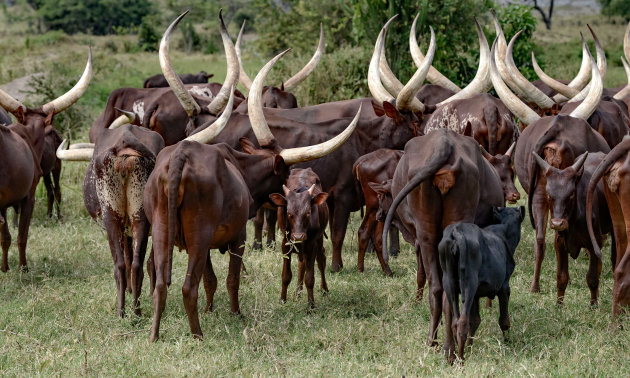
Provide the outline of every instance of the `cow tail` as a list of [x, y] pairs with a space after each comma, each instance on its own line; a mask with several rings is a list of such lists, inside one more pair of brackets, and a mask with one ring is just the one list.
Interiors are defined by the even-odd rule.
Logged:
[[498, 128], [497, 126], [498, 120], [497, 114], [498, 110], [495, 106], [490, 108], [486, 107], [483, 111], [488, 134], [488, 153], [494, 156], [496, 153], [496, 148]]
[[[613, 164], [630, 150], [630, 140], [624, 139], [621, 143], [614, 148], [602, 161], [598, 166], [593, 173], [587, 189], [586, 206], [586, 218], [589, 235], [593, 246], [593, 250], [596, 256], [601, 259], [602, 257], [601, 250], [597, 242], [593, 228], [592, 213], [593, 198], [596, 187], [601, 179], [608, 171]], [[614, 243], [614, 238], [612, 242]]]
[[[535, 160], [532, 156], [529, 156], [530, 166], [529, 170], [530, 174], [529, 180], [530, 184], [530, 188], [528, 198], [528, 211], [531, 225], [534, 230], [536, 230], [535, 222], [532, 210], [532, 200], [533, 194], [536, 188], [539, 168]], [[550, 127], [537, 142], [533, 150], [535, 153], [539, 154], [544, 146], [555, 138], [561, 129], [560, 125], [555, 119]]]
[[448, 161], [453, 149], [453, 145], [448, 139], [444, 139], [444, 143], [438, 144], [437, 151], [434, 150], [434, 154], [426, 164], [402, 189], [394, 199], [392, 205], [388, 211], [383, 230], [383, 247], [382, 251], [385, 262], [388, 262], [388, 234], [390, 226], [397, 208], [405, 197], [425, 180], [431, 177]]
[[171, 277], [174, 245], [175, 241], [175, 235], [177, 224], [177, 205], [179, 191], [184, 165], [186, 161], [186, 156], [182, 153], [178, 153], [181, 148], [177, 148], [173, 154], [169, 163], [168, 178], [168, 220], [168, 233], [167, 237], [168, 249], [168, 262], [167, 285], [170, 285], [171, 281]]

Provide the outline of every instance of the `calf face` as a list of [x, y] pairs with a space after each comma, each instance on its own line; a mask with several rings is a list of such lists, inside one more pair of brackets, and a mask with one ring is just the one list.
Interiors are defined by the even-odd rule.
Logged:
[[545, 189], [549, 206], [551, 212], [550, 227], [557, 231], [562, 231], [568, 229], [568, 220], [572, 215], [577, 203], [576, 196], [577, 184], [583, 172], [583, 166], [589, 152], [586, 152], [577, 158], [574, 164], [564, 169], [558, 169], [550, 165], [536, 153], [532, 152], [537, 164], [540, 166], [542, 175], [546, 178], [546, 184]]
[[326, 201], [328, 194], [324, 192], [319, 193], [314, 195], [315, 183], [309, 189], [303, 187], [296, 190], [291, 190], [287, 187], [283, 185], [284, 196], [277, 193], [271, 194], [270, 198], [275, 205], [286, 208], [287, 218], [291, 232], [290, 237], [292, 241], [299, 242], [306, 241], [308, 228], [311, 222], [311, 214], [315, 206], [321, 205]]

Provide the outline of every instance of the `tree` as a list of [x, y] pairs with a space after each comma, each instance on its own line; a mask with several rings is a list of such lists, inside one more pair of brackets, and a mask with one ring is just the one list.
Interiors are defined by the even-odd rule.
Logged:
[[626, 21], [630, 21], [630, 1], [626, 0], [598, 0], [602, 6], [601, 11], [602, 14], [608, 16], [619, 16], [623, 17]]
[[151, 3], [147, 0], [39, 0], [35, 2], [38, 7], [38, 12], [47, 28], [55, 30], [61, 30], [70, 34], [81, 32], [103, 35], [113, 32], [114, 27], [127, 27], [140, 25], [143, 17], [151, 12]]
[[[549, 8], [547, 16], [541, 6], [538, 5], [538, 1], [536, 0], [531, 0], [531, 2], [533, 2], [533, 9], [537, 10], [540, 14], [546, 26], [546, 29], [549, 30], [551, 29], [551, 19], [553, 14], [554, 4], [554, 0], [549, 0]], [[524, 4], [529, 5], [530, 1], [530, 0], [526, 0]]]

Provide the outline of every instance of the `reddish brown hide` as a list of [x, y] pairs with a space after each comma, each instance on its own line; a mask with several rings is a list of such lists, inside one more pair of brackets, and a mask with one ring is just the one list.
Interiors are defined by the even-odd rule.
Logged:
[[319, 178], [310, 168], [302, 169], [297, 168], [292, 170], [283, 189], [283, 194], [275, 193], [270, 195], [271, 202], [278, 207], [280, 223], [283, 234], [282, 250], [283, 258], [281, 301], [286, 302], [287, 290], [292, 277], [291, 268], [291, 254], [297, 253], [299, 261], [297, 289], [297, 293], [301, 292], [303, 281], [306, 285], [309, 305], [314, 309], [314, 265], [316, 260], [321, 277], [321, 289], [325, 292], [329, 292], [325, 277], [325, 253], [323, 243], [324, 235], [328, 220], [328, 208], [326, 204], [327, 193], [322, 192]]
[[425, 272], [429, 283], [431, 316], [427, 341], [428, 345], [434, 345], [443, 309], [445, 314], [446, 332], [444, 348], [450, 357], [454, 355], [454, 350], [449, 303], [443, 303], [441, 273], [437, 249], [443, 230], [447, 225], [458, 222], [476, 223], [482, 226], [492, 222], [492, 206], [504, 206], [504, 198], [499, 179], [494, 170], [481, 154], [478, 144], [474, 139], [460, 135], [445, 129], [438, 129], [430, 134], [412, 139], [405, 147], [405, 152], [396, 169], [392, 184], [393, 203], [387, 215], [383, 232], [383, 250], [386, 254], [386, 236], [395, 213], [406, 228], [414, 233], [418, 268], [418, 292], [424, 286]]
[[[586, 206], [586, 217], [593, 248], [598, 251], [600, 247], [599, 241], [601, 232], [598, 224], [592, 222], [593, 213], [597, 214], [598, 193], [602, 184], [608, 208], [612, 219], [614, 239], [611, 250], [617, 253], [612, 255], [614, 268], [613, 303], [612, 310], [613, 320], [630, 306], [630, 253], [628, 253], [628, 244], [630, 224], [630, 139], [625, 138], [621, 143], [611, 150], [609, 154], [604, 158], [593, 174], [589, 183]], [[602, 206], [601, 201], [598, 206]]]

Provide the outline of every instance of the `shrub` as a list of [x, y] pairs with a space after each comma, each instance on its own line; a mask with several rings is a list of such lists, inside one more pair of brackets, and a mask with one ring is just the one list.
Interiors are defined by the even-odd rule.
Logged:
[[608, 16], [619, 16], [623, 17], [626, 21], [630, 21], [630, 2], [627, 0], [598, 0], [601, 5], [601, 14]]

